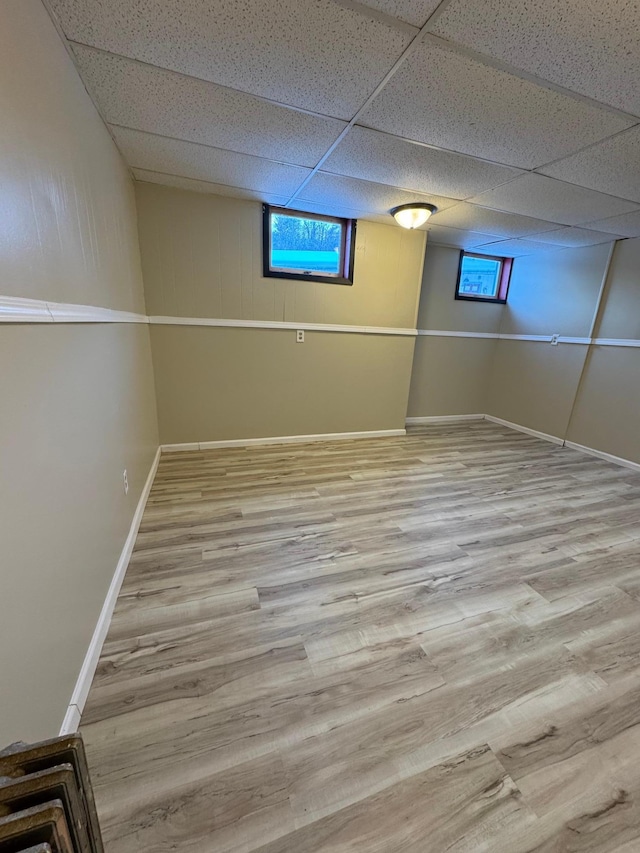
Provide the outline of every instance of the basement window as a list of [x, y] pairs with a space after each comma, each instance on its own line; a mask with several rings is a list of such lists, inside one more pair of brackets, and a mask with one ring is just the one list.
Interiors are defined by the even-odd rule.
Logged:
[[510, 279], [513, 262], [512, 258], [500, 257], [470, 253], [461, 250], [455, 298], [460, 299], [504, 304], [507, 300]]
[[268, 277], [352, 285], [353, 276], [356, 220], [320, 215], [265, 205], [263, 207], [263, 276]]

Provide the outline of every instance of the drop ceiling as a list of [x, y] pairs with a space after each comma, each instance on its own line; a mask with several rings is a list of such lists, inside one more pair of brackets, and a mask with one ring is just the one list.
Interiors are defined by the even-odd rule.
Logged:
[[431, 242], [516, 256], [640, 235], [640, 19], [636, 3], [578, 0], [384, 0], [144, 0], [45, 0], [67, 41], [82, 78], [137, 180], [276, 203], [297, 209], [346, 215], [390, 223], [389, 208], [415, 199], [436, 204], [439, 210], [425, 226]]

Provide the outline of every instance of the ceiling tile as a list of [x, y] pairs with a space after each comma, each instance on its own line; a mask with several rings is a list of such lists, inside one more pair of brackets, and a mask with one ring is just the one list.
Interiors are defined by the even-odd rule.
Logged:
[[536, 241], [566, 247], [581, 247], [600, 244], [613, 241], [617, 238], [613, 234], [600, 232], [583, 228], [569, 227], [532, 235], [532, 239]]
[[640, 209], [633, 212], [608, 218], [585, 223], [585, 227], [603, 232], [630, 238], [640, 236]]
[[135, 4], [127, 0], [50, 0], [69, 39], [284, 103], [340, 118], [351, 119], [410, 42], [411, 35], [327, 0], [302, 3], [298, 0], [208, 0], [138, 0]]
[[581, 224], [599, 217], [603, 218], [629, 212], [637, 208], [634, 203], [559, 181], [537, 174], [526, 174], [505, 185], [478, 195], [471, 200], [474, 204], [499, 210], [511, 212], [568, 225]]
[[145, 182], [192, 191], [250, 200], [257, 200], [276, 205], [285, 205], [289, 196], [279, 196], [257, 191], [243, 189], [197, 180], [140, 169], [133, 169], [133, 175], [138, 182]]
[[139, 131], [111, 126], [117, 143], [125, 158], [131, 167], [264, 192], [285, 196], [292, 194], [311, 171], [295, 166], [287, 166], [264, 159], [146, 133]]
[[510, 180], [519, 174], [518, 170], [481, 161], [471, 157], [427, 147], [423, 145], [406, 141], [384, 133], [359, 127], [353, 127], [323, 166], [323, 170], [428, 193], [434, 193], [452, 198], [465, 198]]
[[247, 94], [76, 44], [74, 49], [83, 79], [107, 121], [115, 124], [298, 165], [315, 166], [326, 150], [335, 140], [347, 124], [338, 120], [318, 117], [276, 105]]
[[500, 237], [520, 237], [546, 230], [558, 228], [556, 224], [515, 214], [492, 210], [463, 202], [435, 214], [430, 221], [435, 226], [442, 226], [496, 235]]
[[629, 130], [540, 170], [544, 174], [599, 191], [626, 198], [640, 202], [640, 170], [637, 166], [640, 162], [640, 126]]
[[640, 33], [637, 2], [566, 0], [511, 0], [507, 3], [502, 0], [453, 0], [434, 23], [433, 32], [570, 89], [640, 116]]
[[440, 4], [440, 0], [359, 0], [362, 4], [400, 19], [417, 27], [422, 27], [431, 15]]
[[[442, 210], [456, 202], [454, 200], [436, 195], [409, 192], [382, 184], [318, 172], [302, 190], [299, 197], [300, 200], [320, 202], [341, 207], [349, 207], [372, 214], [389, 215], [389, 211], [392, 207], [413, 201], [421, 201], [434, 204]], [[291, 205], [296, 206], [296, 200]]]
[[541, 252], [552, 251], [557, 251], [565, 247], [554, 246], [543, 243], [525, 239], [515, 239], [484, 244], [476, 244], [475, 247], [483, 253], [507, 257], [516, 257], [534, 254]]
[[467, 249], [488, 241], [497, 239], [496, 235], [491, 235], [469, 231], [429, 224], [426, 228], [428, 235], [428, 242], [450, 246], [463, 249]]
[[386, 212], [381, 214], [371, 213], [352, 206], [339, 206], [332, 202], [317, 202], [304, 199], [297, 199], [292, 203], [291, 208], [298, 211], [310, 213], [316, 213], [331, 216], [336, 216], [350, 219], [364, 219], [393, 227], [394, 223]]
[[411, 139], [518, 167], [530, 169], [571, 153], [581, 147], [630, 126], [633, 122], [586, 103], [506, 73], [428, 42], [413, 53], [397, 72], [359, 120], [361, 124]]

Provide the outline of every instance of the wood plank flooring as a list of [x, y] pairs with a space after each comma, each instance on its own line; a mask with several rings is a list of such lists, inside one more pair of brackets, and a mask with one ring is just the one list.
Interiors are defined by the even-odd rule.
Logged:
[[163, 455], [82, 721], [107, 853], [327, 853], [419, 853], [595, 851], [640, 852], [640, 475], [592, 457], [481, 421], [412, 429], [406, 437], [194, 452]]

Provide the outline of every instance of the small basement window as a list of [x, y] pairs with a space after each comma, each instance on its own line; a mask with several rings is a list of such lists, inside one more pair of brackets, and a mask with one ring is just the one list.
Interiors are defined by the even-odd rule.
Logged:
[[513, 261], [511, 258], [483, 255], [461, 251], [460, 258], [455, 298], [506, 304]]
[[352, 284], [354, 259], [356, 220], [325, 216], [286, 209], [264, 204], [263, 209], [263, 276], [340, 284]]

